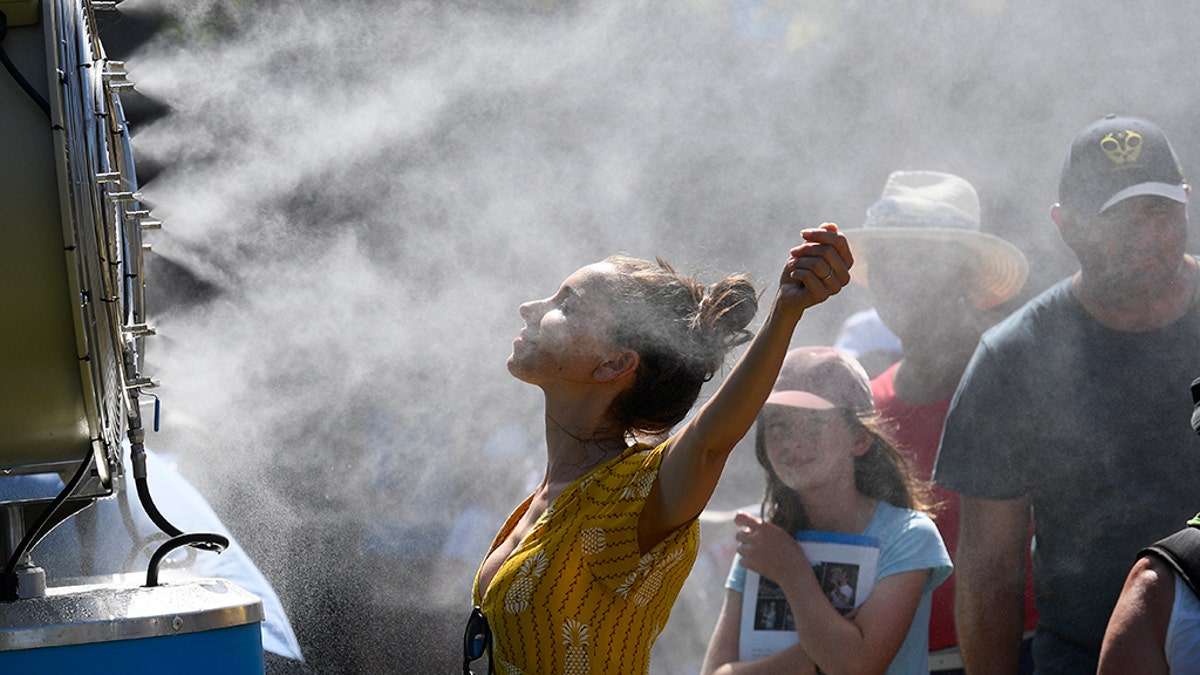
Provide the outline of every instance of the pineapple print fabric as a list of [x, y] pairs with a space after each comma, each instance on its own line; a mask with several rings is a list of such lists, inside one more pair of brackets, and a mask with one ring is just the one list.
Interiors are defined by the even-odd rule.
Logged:
[[[594, 470], [563, 491], [499, 569], [481, 602], [476, 578], [475, 598], [493, 630], [493, 670], [503, 674], [625, 675], [648, 672], [650, 648], [668, 620], [669, 612], [697, 556], [700, 529], [696, 520], [678, 530], [644, 556], [638, 551], [637, 534], [638, 518], [657, 474], [665, 443], [655, 448], [643, 444], [630, 447], [622, 456]], [[512, 514], [493, 542], [492, 549], [503, 541], [528, 508], [528, 499]]]

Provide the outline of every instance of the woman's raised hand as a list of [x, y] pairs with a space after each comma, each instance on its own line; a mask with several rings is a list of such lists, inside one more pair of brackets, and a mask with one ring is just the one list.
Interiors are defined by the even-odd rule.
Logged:
[[780, 300], [787, 306], [801, 311], [822, 302], [842, 289], [850, 280], [850, 269], [853, 263], [853, 257], [846, 239], [834, 223], [825, 223], [817, 228], [801, 231], [804, 242], [792, 249], [780, 280]]

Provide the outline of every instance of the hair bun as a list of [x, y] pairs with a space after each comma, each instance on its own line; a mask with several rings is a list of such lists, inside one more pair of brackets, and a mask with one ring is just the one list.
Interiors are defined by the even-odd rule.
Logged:
[[640, 362], [636, 383], [614, 403], [616, 417], [625, 428], [654, 433], [665, 431], [684, 418], [699, 395], [702, 386], [720, 370], [729, 351], [753, 337], [747, 327], [757, 311], [757, 295], [751, 279], [745, 274], [730, 275], [709, 286], [692, 277], [681, 275], [660, 257], [656, 263], [623, 256], [614, 256], [605, 260], [618, 271], [612, 339], [616, 345], [638, 351]]
[[712, 284], [699, 304], [696, 323], [713, 332], [720, 343], [722, 352], [751, 340], [752, 332], [746, 328], [757, 312], [757, 294], [752, 282], [746, 274], [728, 276]]

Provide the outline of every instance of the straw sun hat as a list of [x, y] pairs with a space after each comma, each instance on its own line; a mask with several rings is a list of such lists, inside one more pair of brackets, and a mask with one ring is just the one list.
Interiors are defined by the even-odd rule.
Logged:
[[974, 273], [973, 299], [979, 308], [987, 309], [1005, 302], [1019, 292], [1028, 275], [1028, 264], [1022, 252], [1012, 244], [998, 237], [980, 231], [980, 203], [974, 187], [965, 179], [951, 174], [931, 171], [896, 171], [888, 177], [881, 198], [868, 209], [866, 220], [862, 228], [844, 230], [853, 251], [855, 262], [851, 277], [869, 289], [870, 277], [870, 257], [895, 248], [916, 245], [928, 250], [932, 259], [942, 254], [936, 248], [943, 244], [956, 244], [974, 253], [975, 263], [970, 267]]

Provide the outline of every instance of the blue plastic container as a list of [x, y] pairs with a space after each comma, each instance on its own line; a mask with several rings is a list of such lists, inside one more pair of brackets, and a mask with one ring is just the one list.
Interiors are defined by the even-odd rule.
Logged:
[[79, 586], [48, 589], [47, 596], [0, 604], [0, 672], [33, 675], [56, 673], [169, 673], [173, 675], [224, 675], [263, 674], [264, 666], [261, 632], [262, 606], [259, 598], [223, 579], [205, 579], [149, 588], [143, 587]]

